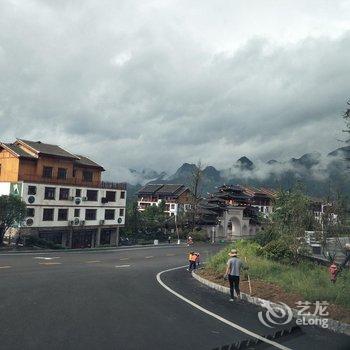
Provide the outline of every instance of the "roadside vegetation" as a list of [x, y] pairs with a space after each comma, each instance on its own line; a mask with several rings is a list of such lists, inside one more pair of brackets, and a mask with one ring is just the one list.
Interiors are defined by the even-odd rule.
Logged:
[[344, 269], [340, 274], [335, 284], [332, 284], [326, 266], [321, 266], [311, 262], [305, 261], [299, 261], [298, 264], [289, 264], [269, 259], [265, 250], [256, 242], [241, 240], [227, 247], [209, 260], [206, 266], [207, 272], [211, 272], [213, 276], [223, 277], [225, 269], [229, 250], [233, 248], [237, 249], [243, 262], [247, 261], [248, 270], [244, 271], [243, 280], [248, 273], [250, 278], [266, 282], [275, 284], [281, 287], [287, 292], [294, 292], [299, 294], [307, 300], [311, 302], [319, 300], [324, 300], [350, 309], [350, 272]]

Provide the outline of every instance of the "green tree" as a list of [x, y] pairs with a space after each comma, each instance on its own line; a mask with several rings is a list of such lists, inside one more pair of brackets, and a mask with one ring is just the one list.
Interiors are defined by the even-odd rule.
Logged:
[[274, 211], [271, 216], [271, 220], [266, 229], [265, 236], [271, 237], [271, 241], [266, 244], [265, 249], [270, 257], [275, 254], [276, 250], [283, 247], [283, 254], [277, 254], [276, 257], [283, 256], [287, 258], [293, 263], [299, 261], [299, 255], [302, 251], [304, 247], [303, 243], [303, 239], [305, 235], [305, 231], [314, 229], [315, 225], [315, 221], [313, 213], [311, 210], [311, 203], [309, 198], [304, 194], [300, 185], [297, 185], [296, 187], [288, 191], [280, 190], [276, 198]]
[[165, 212], [165, 208], [166, 204], [165, 201], [161, 201], [158, 205], [152, 205], [147, 207], [141, 214], [141, 219], [142, 229], [145, 233], [153, 238], [159, 238], [159, 234], [161, 234], [165, 228], [166, 222], [169, 217]]
[[21, 222], [25, 219], [26, 213], [26, 205], [19, 197], [11, 195], [10, 196], [4, 195], [0, 197], [0, 245], [3, 245], [4, 236], [7, 230], [12, 227], [17, 223], [17, 224]]
[[197, 220], [199, 204], [202, 198], [202, 187], [203, 171], [203, 167], [200, 161], [198, 161], [198, 162], [193, 172], [192, 172], [190, 185], [191, 197], [191, 208], [189, 212], [189, 214], [191, 218], [191, 226], [193, 233], [195, 229], [196, 218]]

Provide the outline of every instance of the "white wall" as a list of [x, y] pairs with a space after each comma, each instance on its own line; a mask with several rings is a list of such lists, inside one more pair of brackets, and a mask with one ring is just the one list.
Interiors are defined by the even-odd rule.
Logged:
[[[85, 226], [100, 225], [100, 220], [104, 220], [105, 214], [105, 209], [115, 209], [115, 220], [105, 220], [103, 225], [125, 225], [126, 190], [124, 199], [121, 198], [121, 194], [122, 190], [104, 189], [69, 186], [63, 186], [47, 184], [23, 183], [22, 198], [26, 203], [28, 208], [34, 208], [35, 212], [35, 216], [32, 218], [34, 222], [30, 227], [69, 227], [68, 221], [74, 220], [74, 209], [80, 209], [80, 214], [79, 219], [85, 221]], [[81, 201], [81, 203], [77, 205], [74, 200], [59, 200], [59, 188], [66, 188], [70, 190], [69, 197], [74, 197], [76, 188], [81, 189], [81, 197], [86, 197], [87, 190], [98, 190], [97, 201]], [[54, 221], [42, 221], [44, 208], [54, 208]], [[106, 191], [116, 191], [116, 201], [114, 202], [102, 203], [100, 199], [106, 196]], [[51, 200], [45, 199], [45, 187], [52, 187], [56, 188], [55, 199]], [[96, 220], [85, 220], [85, 213], [86, 209], [96, 209]], [[28, 198], [32, 195], [28, 195], [28, 186], [36, 186], [36, 194], [34, 203], [29, 203]], [[66, 221], [58, 221], [58, 209], [62, 209], [68, 209], [68, 217]], [[124, 213], [120, 217], [120, 209], [123, 209]], [[119, 218], [121, 218], [121, 223], [117, 222]]]

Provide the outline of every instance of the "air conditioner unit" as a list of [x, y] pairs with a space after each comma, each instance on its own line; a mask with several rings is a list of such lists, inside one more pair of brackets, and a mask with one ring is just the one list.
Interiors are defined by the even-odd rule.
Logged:
[[87, 201], [87, 197], [82, 197], [82, 201]]
[[105, 222], [105, 220], [100, 220], [99, 223], [101, 225], [103, 225]]
[[31, 218], [27, 218], [24, 222], [23, 224], [25, 224], [22, 226], [32, 226], [34, 222], [35, 221]]
[[85, 221], [83, 220], [80, 221], [80, 226], [84, 226], [85, 225]]
[[33, 204], [35, 201], [35, 197], [32, 195], [28, 196], [28, 200], [27, 198], [28, 203]]
[[70, 196], [69, 195], [68, 200], [73, 201], [74, 201], [75, 197], [74, 196]]
[[80, 221], [79, 218], [74, 218], [73, 222], [75, 226], [76, 225], [79, 225]]
[[82, 199], [79, 197], [75, 197], [74, 200], [75, 204], [78, 205], [81, 203]]
[[120, 216], [117, 220], [117, 221], [120, 225], [123, 221], [123, 220]]
[[74, 222], [73, 220], [69, 220], [68, 222], [68, 226], [73, 226]]
[[101, 201], [103, 204], [108, 203], [108, 199], [105, 197], [103, 197], [102, 196]]

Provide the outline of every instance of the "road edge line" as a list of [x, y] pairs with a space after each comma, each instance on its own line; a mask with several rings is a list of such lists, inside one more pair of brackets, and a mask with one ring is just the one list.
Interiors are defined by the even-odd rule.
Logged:
[[234, 328], [239, 331], [270, 345], [283, 350], [291, 350], [291, 349], [271, 340], [268, 339], [247, 329], [220, 316], [206, 309], [190, 300], [186, 298], [169, 287], [161, 280], [161, 275], [168, 272], [180, 269], [187, 267], [187, 265], [177, 267], [161, 271], [161, 272], [157, 273], [156, 278], [159, 284], [169, 292], [189, 304], [193, 307], [220, 321], [221, 322]]

